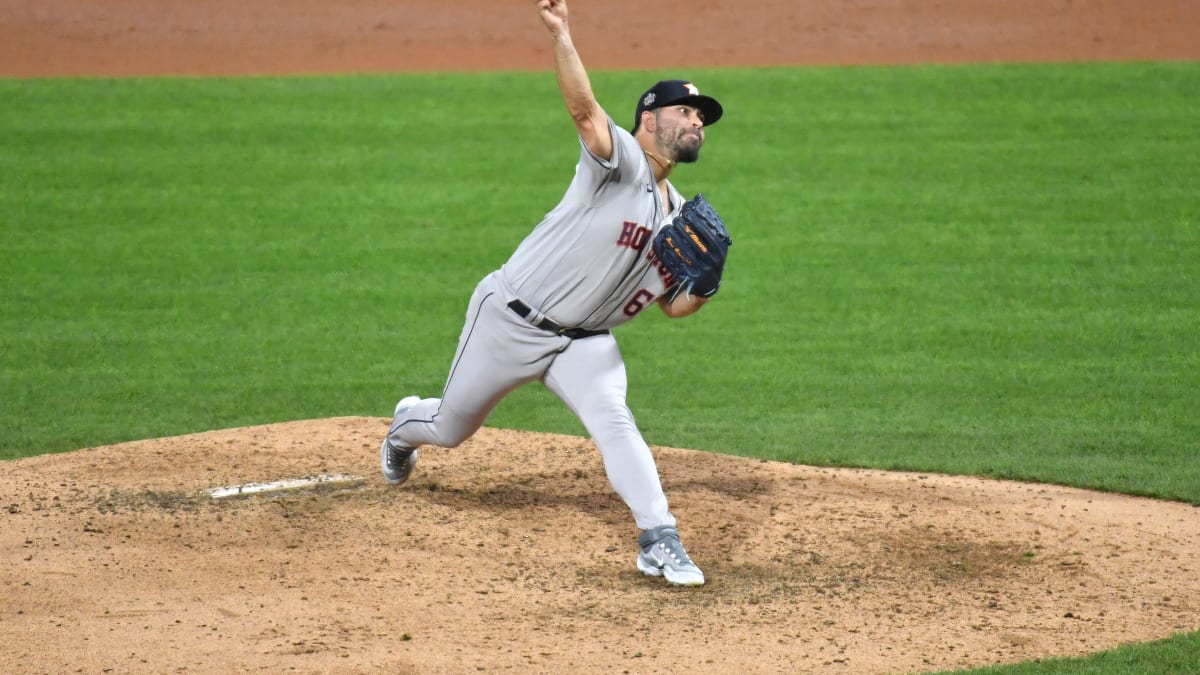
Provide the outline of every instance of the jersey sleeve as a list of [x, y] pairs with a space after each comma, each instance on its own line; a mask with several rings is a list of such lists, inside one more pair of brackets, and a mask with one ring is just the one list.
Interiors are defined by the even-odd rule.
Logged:
[[634, 172], [623, 170], [636, 160], [640, 147], [636, 140], [630, 133], [617, 125], [609, 115], [607, 120], [612, 140], [613, 150], [611, 158], [605, 159], [593, 154], [581, 137], [579, 139], [581, 150], [580, 159], [576, 169], [577, 174], [576, 178], [594, 187], [613, 180], [621, 180], [623, 175], [629, 176]]

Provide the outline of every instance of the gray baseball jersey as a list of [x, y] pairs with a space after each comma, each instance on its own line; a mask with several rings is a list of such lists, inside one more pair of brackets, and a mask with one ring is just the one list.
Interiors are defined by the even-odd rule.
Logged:
[[650, 162], [633, 136], [608, 118], [613, 144], [612, 158], [607, 160], [595, 156], [581, 140], [581, 154], [573, 180], [561, 201], [524, 240], [500, 270], [503, 279], [521, 301], [563, 326], [596, 329], [611, 328], [633, 318], [673, 284], [673, 278], [657, 261], [650, 243], [664, 222], [674, 216], [684, 202], [679, 192], [667, 181], [672, 215], [666, 217]]

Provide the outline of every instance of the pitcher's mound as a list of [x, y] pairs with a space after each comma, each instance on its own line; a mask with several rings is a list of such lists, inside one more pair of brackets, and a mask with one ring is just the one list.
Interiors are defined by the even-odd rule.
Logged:
[[[389, 487], [378, 474], [378, 444], [388, 420], [356, 417], [288, 423], [131, 443], [5, 463], [0, 480], [0, 583], [4, 596], [0, 672], [140, 671], [469, 672], [915, 672], [1086, 653], [1200, 628], [1200, 511], [1190, 506], [1058, 487], [929, 475], [812, 468], [669, 448], [654, 449], [685, 543], [709, 579], [702, 589], [676, 589], [636, 571], [633, 519], [608, 484], [595, 447], [581, 438], [486, 429], [457, 450], [426, 448], [411, 482]], [[238, 497], [213, 489], [257, 485]]]

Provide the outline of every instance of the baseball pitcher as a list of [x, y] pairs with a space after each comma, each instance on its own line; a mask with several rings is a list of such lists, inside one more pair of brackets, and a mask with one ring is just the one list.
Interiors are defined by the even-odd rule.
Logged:
[[718, 291], [731, 238], [714, 209], [701, 194], [686, 201], [668, 179], [678, 164], [697, 161], [708, 128], [722, 117], [722, 105], [685, 80], [658, 81], [637, 100], [632, 133], [618, 127], [596, 100], [568, 28], [568, 8], [564, 0], [536, 0], [538, 12], [551, 37], [558, 84], [569, 116], [577, 129], [581, 153], [574, 176], [561, 201], [533, 229], [503, 266], [482, 279], [471, 297], [454, 359], [441, 398], [406, 397], [398, 402], [390, 429], [381, 446], [381, 469], [388, 483], [402, 484], [413, 471], [421, 444], [455, 447], [474, 434], [503, 397], [523, 384], [540, 380], [578, 416], [599, 449], [609, 482], [631, 511], [639, 531], [637, 565], [642, 572], [678, 585], [703, 585], [704, 576], [682, 544], [652, 456], [626, 403], [626, 369], [611, 330], [654, 305], [674, 319], [697, 312]]

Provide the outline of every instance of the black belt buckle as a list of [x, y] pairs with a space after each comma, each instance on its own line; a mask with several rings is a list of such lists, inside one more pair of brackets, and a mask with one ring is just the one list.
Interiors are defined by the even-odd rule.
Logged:
[[[565, 328], [548, 318], [544, 318], [534, 325], [539, 328], [571, 339], [580, 339], [608, 333], [608, 330], [591, 330], [580, 328]], [[530, 307], [518, 299], [514, 299], [508, 303], [508, 307], [527, 321], [533, 312]]]
[[609, 330], [591, 330], [580, 328], [571, 328], [569, 329], [562, 329], [557, 333], [573, 340], [581, 339], [591, 337], [598, 335], [607, 334]]

